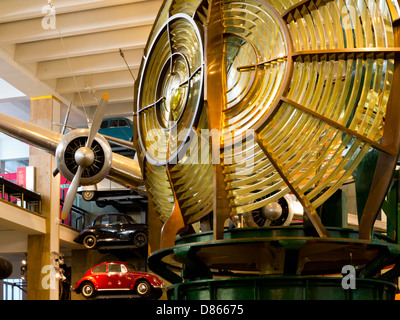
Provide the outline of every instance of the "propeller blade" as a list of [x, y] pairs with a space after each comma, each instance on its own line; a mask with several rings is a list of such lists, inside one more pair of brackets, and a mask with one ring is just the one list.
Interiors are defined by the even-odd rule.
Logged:
[[59, 170], [57, 166], [53, 171], [52, 175], [53, 173], [53, 177], [55, 177], [59, 174]]
[[88, 139], [85, 146], [90, 148], [95, 137], [98, 131], [103, 120], [106, 109], [108, 103], [109, 97], [108, 93], [104, 93], [96, 109], [93, 121], [90, 128]]
[[78, 166], [78, 168], [69, 188], [65, 199], [61, 214], [61, 220], [63, 220], [67, 219], [72, 207], [78, 189], [80, 185], [81, 176], [82, 174], [83, 168], [82, 166]]
[[[90, 128], [88, 138], [85, 147], [90, 149], [97, 133], [103, 120], [106, 109], [108, 103], [109, 97], [108, 93], [104, 93], [96, 109], [93, 121]], [[61, 215], [61, 219], [64, 220], [68, 217], [69, 213], [71, 210], [77, 191], [79, 187], [82, 173], [84, 164], [79, 165], [76, 173], [72, 181], [66, 196], [62, 210]], [[78, 151], [80, 150], [85, 148], [80, 148]], [[76, 160], [76, 153], [75, 158]]]

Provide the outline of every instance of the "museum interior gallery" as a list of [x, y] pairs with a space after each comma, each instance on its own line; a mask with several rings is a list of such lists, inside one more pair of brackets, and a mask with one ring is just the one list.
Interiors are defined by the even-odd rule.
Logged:
[[[399, 300], [400, 254], [400, 3], [396, 0], [80, 0], [1, 0], [0, 13], [0, 300], [97, 300], [128, 301], [305, 300]], [[242, 314], [242, 308], [234, 309], [206, 309], [213, 313]], [[164, 306], [156, 314], [173, 313]]]

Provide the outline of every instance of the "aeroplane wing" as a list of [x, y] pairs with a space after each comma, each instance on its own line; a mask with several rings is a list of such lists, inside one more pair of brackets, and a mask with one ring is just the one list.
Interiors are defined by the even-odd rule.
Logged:
[[[64, 135], [44, 128], [40, 126], [0, 113], [0, 132], [54, 155], [59, 144]], [[112, 152], [112, 161], [111, 168], [107, 177], [109, 179], [131, 187], [142, 187], [144, 184], [141, 173], [140, 167], [138, 161], [120, 155]]]

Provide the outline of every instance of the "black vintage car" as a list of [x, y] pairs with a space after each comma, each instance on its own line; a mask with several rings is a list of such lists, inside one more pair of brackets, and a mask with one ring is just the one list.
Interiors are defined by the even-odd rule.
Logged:
[[139, 224], [130, 216], [122, 214], [103, 214], [95, 218], [88, 227], [84, 228], [74, 240], [76, 242], [84, 245], [89, 250], [101, 245], [116, 244], [130, 244], [140, 248], [146, 246], [148, 241], [147, 224]]

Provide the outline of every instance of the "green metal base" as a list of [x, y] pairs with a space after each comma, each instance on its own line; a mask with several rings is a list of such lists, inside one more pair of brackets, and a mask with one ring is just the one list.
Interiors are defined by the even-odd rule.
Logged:
[[[148, 267], [173, 285], [168, 290], [168, 298], [173, 299], [202, 300], [229, 299], [251, 300], [266, 299], [278, 300], [301, 299], [309, 299], [346, 300], [361, 299], [365, 300], [394, 299], [396, 290], [394, 282], [400, 273], [400, 246], [383, 235], [375, 234], [371, 241], [359, 240], [357, 229], [329, 228], [330, 238], [320, 238], [301, 226], [248, 229], [226, 229], [222, 240], [214, 240], [211, 231], [177, 238], [174, 247], [168, 248], [155, 252], [149, 256]], [[340, 275], [344, 266], [351, 266], [355, 267], [356, 289], [343, 289]], [[395, 264], [393, 270], [382, 275], [382, 269]]]
[[382, 281], [362, 279], [355, 279], [356, 289], [343, 289], [341, 282], [342, 278], [324, 277], [248, 277], [246, 278], [224, 279], [194, 281], [177, 284], [169, 287], [167, 293], [169, 300], [394, 300], [396, 290], [396, 286], [392, 283]]

